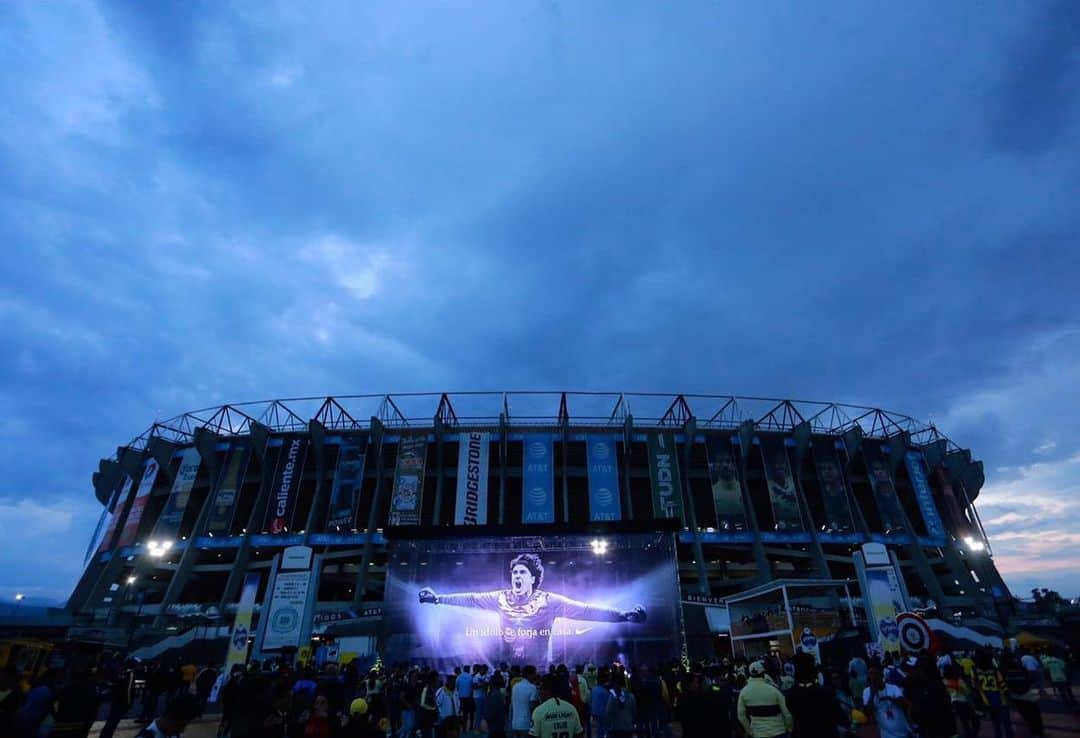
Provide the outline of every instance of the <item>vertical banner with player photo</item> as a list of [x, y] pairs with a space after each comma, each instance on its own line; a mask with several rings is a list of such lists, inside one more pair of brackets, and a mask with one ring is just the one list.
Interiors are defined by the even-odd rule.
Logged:
[[924, 459], [921, 452], [909, 449], [905, 454], [905, 463], [928, 536], [936, 546], [944, 546], [947, 542], [945, 529], [934, 501], [933, 496], [926, 473]]
[[368, 441], [366, 433], [344, 437], [340, 445], [337, 466], [332, 487], [328, 511], [327, 532], [349, 532], [355, 528], [355, 520], [358, 510], [363, 481]]
[[952, 527], [958, 537], [962, 538], [969, 535], [973, 535], [974, 531], [969, 521], [964, 514], [961, 504], [957, 497], [948, 472], [943, 465], [939, 465], [935, 471], [945, 504], [946, 513], [952, 520]]
[[113, 498], [111, 507], [109, 509], [109, 515], [104, 534], [99, 543], [97, 554], [111, 548], [117, 527], [122, 519], [124, 508], [127, 504], [133, 485], [133, 479], [125, 473], [120, 488]]
[[487, 523], [490, 434], [479, 432], [459, 433], [459, 448], [456, 486], [455, 525], [483, 525]]
[[523, 443], [524, 461], [522, 495], [523, 493], [522, 523], [553, 523], [555, 519], [553, 459], [553, 438], [551, 433], [528, 433]]
[[220, 474], [212, 500], [212, 505], [206, 531], [211, 535], [230, 535], [240, 494], [250, 457], [249, 448], [245, 445], [234, 445], [229, 451], [223, 468]]
[[152, 538], [171, 541], [176, 538], [179, 534], [190, 497], [201, 462], [201, 458], [198, 451], [194, 446], [184, 451], [168, 498], [155, 526]]
[[123, 527], [117, 545], [119, 549], [135, 543], [149, 497], [157, 478], [160, 467], [157, 461], [152, 457], [147, 459], [144, 465], [141, 479], [136, 491], [132, 505]]
[[899, 630], [896, 619], [898, 614], [905, 611], [903, 596], [895, 569], [891, 566], [867, 567], [865, 574], [867, 591], [864, 596], [864, 606], [867, 612], [867, 617], [876, 638], [886, 652], [895, 652], [900, 650]]
[[308, 437], [285, 437], [279, 454], [267, 508], [264, 529], [272, 534], [287, 533], [291, 525], [309, 444]]
[[547, 664], [662, 663], [679, 656], [680, 604], [673, 535], [655, 533], [619, 536], [602, 555], [594, 552], [589, 536], [566, 536], [397, 540], [389, 545], [382, 656], [387, 663], [422, 662], [443, 670], [464, 663], [532, 665], [546, 669]]
[[258, 590], [262, 576], [260, 571], [249, 571], [245, 576], [235, 617], [230, 636], [226, 660], [223, 669], [223, 674], [228, 678], [234, 665], [246, 663], [251, 632], [251, 622]]
[[683, 518], [681, 478], [677, 446], [673, 434], [669, 432], [650, 432], [648, 436], [648, 456], [654, 518]]
[[761, 435], [760, 440], [760, 448], [774, 517], [775, 529], [779, 531], [803, 531], [804, 526], [789, 460], [783, 437], [778, 435]]
[[880, 441], [867, 440], [863, 444], [862, 450], [869, 479], [881, 520], [883, 532], [887, 534], [908, 532], [903, 511], [897, 495], [888, 464], [881, 450]]
[[821, 493], [825, 515], [823, 530], [827, 533], [849, 533], [854, 530], [852, 516], [847, 487], [841, 466], [831, 439], [823, 439], [813, 445], [812, 452]]
[[708, 466], [714, 506], [717, 518], [717, 529], [722, 532], [732, 532], [748, 530], [748, 526], [735, 457], [733, 452], [729, 433], [710, 433], [706, 439]]
[[616, 447], [616, 436], [608, 434], [589, 434], [586, 438], [587, 466], [589, 493], [589, 514], [591, 522], [610, 521], [621, 521], [621, 508]]
[[397, 456], [389, 517], [389, 526], [400, 526], [419, 525], [422, 504], [427, 443], [426, 435], [402, 435], [398, 441]]

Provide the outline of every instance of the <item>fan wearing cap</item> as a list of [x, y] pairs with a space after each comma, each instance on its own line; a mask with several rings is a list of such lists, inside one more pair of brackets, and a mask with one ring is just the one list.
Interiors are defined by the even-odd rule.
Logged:
[[349, 709], [350, 716], [348, 722], [341, 731], [340, 738], [385, 738], [385, 731], [380, 731], [378, 726], [372, 721], [367, 701], [363, 698], [356, 698], [351, 703]]
[[764, 664], [760, 661], [754, 661], [749, 668], [749, 678], [745, 687], [740, 691], [737, 706], [737, 716], [747, 735], [753, 738], [775, 738], [786, 735], [793, 728], [793, 719], [788, 709], [784, 695], [777, 689], [766, 681]]

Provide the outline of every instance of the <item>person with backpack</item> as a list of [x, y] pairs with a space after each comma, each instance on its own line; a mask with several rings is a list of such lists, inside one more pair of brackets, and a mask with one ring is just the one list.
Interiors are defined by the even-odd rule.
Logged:
[[634, 695], [626, 687], [626, 681], [624, 675], [621, 671], [616, 671], [612, 678], [612, 686], [605, 704], [604, 723], [607, 729], [607, 735], [611, 738], [630, 738], [635, 729], [637, 706]]
[[957, 730], [949, 692], [942, 680], [935, 659], [928, 655], [919, 656], [914, 672], [917, 677], [917, 694], [910, 694], [905, 688], [905, 694], [911, 702], [913, 714], [918, 727], [920, 738], [955, 738]]
[[1007, 694], [1007, 685], [1004, 677], [993, 660], [991, 650], [982, 647], [975, 653], [973, 677], [980, 703], [993, 725], [995, 738], [1014, 738]]
[[904, 695], [903, 689], [895, 684], [886, 683], [881, 667], [871, 666], [868, 675], [868, 684], [863, 693], [863, 703], [867, 712], [872, 715], [878, 726], [881, 738], [910, 738], [913, 732], [912, 726], [908, 715], [908, 703]]
[[1014, 654], [1006, 653], [1003, 658], [1003, 670], [1010, 700], [1024, 721], [1032, 738], [1038, 738], [1044, 734], [1044, 729], [1041, 709], [1038, 703], [1039, 697], [1039, 691], [1030, 671]]
[[831, 691], [819, 683], [817, 668], [812, 656], [801, 652], [794, 657], [794, 685], [785, 697], [794, 722], [792, 734], [794, 738], [814, 738], [831, 735], [837, 732], [836, 726], [842, 722], [843, 716], [840, 712], [839, 702]]

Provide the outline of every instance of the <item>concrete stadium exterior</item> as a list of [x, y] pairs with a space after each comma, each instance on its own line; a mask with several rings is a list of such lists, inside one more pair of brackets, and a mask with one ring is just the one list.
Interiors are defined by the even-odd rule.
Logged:
[[[1009, 618], [1012, 598], [997, 572], [975, 506], [983, 481], [982, 464], [931, 425], [881, 409], [829, 403], [724, 396], [573, 392], [480, 392], [304, 398], [218, 406], [158, 422], [102, 462], [93, 479], [96, 497], [106, 508], [85, 569], [66, 607], [85, 625], [125, 627], [135, 642], [149, 643], [195, 622], [228, 625], [248, 573], [264, 572], [256, 600], [266, 602], [273, 571], [286, 548], [301, 545], [315, 552], [311, 617], [332, 622], [339, 613], [377, 618], [386, 580], [388, 540], [407, 538], [590, 536], [615, 539], [625, 533], [666, 532], [677, 540], [679, 585], [685, 602], [722, 604], [725, 599], [778, 580], [857, 581], [857, 550], [865, 543], [882, 543], [899, 573], [906, 600], [945, 619], [993, 631]], [[528, 443], [551, 438], [552, 522], [526, 523], [528, 501], [523, 489]], [[420, 443], [416, 519], [404, 521], [390, 510], [402, 440]], [[608, 496], [594, 497], [588, 446], [598, 436], [612, 440], [618, 487]], [[346, 445], [363, 455], [347, 515], [335, 512]], [[651, 455], [655, 441], [674, 443], [674, 467], [658, 472]], [[686, 618], [687, 639], [703, 643], [709, 632], [703, 618]], [[485, 468], [474, 465], [478, 448], [461, 453], [470, 433], [481, 440]], [[458, 471], [470, 476], [465, 497], [458, 494]], [[597, 514], [601, 498], [618, 512]], [[486, 489], [481, 503], [472, 491]]]

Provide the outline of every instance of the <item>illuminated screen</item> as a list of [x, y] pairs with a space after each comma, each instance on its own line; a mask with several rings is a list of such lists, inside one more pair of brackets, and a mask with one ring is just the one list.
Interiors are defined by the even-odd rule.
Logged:
[[384, 618], [384, 655], [392, 662], [430, 663], [442, 667], [473, 663], [533, 665], [603, 663], [652, 664], [679, 656], [679, 592], [672, 534], [642, 534], [599, 540], [577, 537], [550, 537], [490, 538], [394, 542], [390, 546]]

